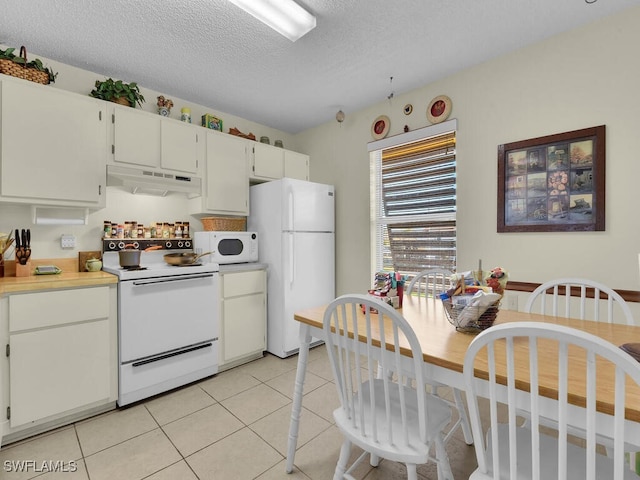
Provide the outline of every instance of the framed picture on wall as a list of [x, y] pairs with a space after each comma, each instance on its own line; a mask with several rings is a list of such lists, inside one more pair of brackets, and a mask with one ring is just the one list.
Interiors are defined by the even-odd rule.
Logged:
[[498, 150], [498, 193], [497, 232], [605, 231], [605, 125], [594, 127], [499, 145]]

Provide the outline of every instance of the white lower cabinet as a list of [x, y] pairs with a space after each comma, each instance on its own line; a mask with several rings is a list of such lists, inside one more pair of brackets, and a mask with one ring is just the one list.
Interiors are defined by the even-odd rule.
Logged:
[[266, 269], [234, 272], [221, 272], [220, 277], [221, 318], [219, 370], [224, 370], [263, 356], [266, 346]]
[[28, 435], [82, 418], [84, 413], [114, 408], [117, 395], [117, 288], [113, 285], [13, 294], [1, 298], [2, 339], [6, 341], [6, 358], [8, 365], [3, 365], [0, 371], [0, 402], [3, 406], [2, 415], [7, 420], [0, 432], [0, 436], [16, 436], [21, 430], [28, 430]]

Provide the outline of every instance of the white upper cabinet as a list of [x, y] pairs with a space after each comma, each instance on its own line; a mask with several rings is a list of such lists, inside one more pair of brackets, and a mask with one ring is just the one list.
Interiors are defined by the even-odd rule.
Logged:
[[162, 168], [184, 172], [194, 173], [198, 173], [198, 137], [204, 138], [205, 131], [203, 128], [163, 117], [161, 124], [161, 153], [160, 162]]
[[113, 161], [120, 164], [130, 164], [151, 167], [160, 167], [161, 133], [160, 116], [149, 115], [126, 106], [113, 105], [112, 121], [113, 125]]
[[266, 144], [255, 142], [253, 146], [253, 166], [251, 174], [252, 178], [264, 180], [270, 180], [279, 179], [284, 176], [284, 149]]
[[285, 150], [284, 153], [284, 177], [309, 181], [309, 156], [301, 153]]
[[113, 137], [112, 155], [113, 164], [121, 165], [126, 164], [179, 173], [197, 174], [200, 156], [199, 138], [204, 138], [204, 133], [200, 127], [128, 107], [115, 105], [109, 107], [112, 109]]
[[309, 156], [307, 155], [266, 144], [253, 142], [250, 178], [255, 182], [275, 180], [285, 177], [303, 180], [309, 180]]
[[214, 213], [245, 216], [249, 214], [249, 186], [248, 161], [249, 141], [230, 135], [214, 131], [208, 131], [206, 137], [206, 171], [202, 197], [191, 200], [190, 210], [191, 214], [208, 213]]
[[101, 208], [105, 207], [105, 193], [107, 149], [107, 123], [105, 102], [88, 97], [23, 80], [0, 76], [1, 101], [0, 114], [0, 159], [1, 165], [0, 200], [6, 202]]

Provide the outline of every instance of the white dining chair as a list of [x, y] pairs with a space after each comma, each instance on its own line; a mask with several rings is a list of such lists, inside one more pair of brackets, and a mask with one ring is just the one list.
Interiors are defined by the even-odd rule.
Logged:
[[[583, 320], [606, 321], [610, 323], [620, 319], [627, 324], [634, 325], [635, 321], [629, 306], [619, 294], [609, 287], [599, 282], [582, 278], [560, 278], [545, 282], [535, 289], [529, 296], [524, 308], [526, 313], [541, 313], [570, 318], [578, 318]], [[592, 304], [590, 309], [588, 303]]]
[[[344, 295], [334, 300], [325, 311], [323, 325], [327, 349], [341, 405], [333, 413], [336, 424], [344, 437], [333, 480], [353, 479], [351, 473], [367, 455], [371, 455], [371, 464], [377, 466], [379, 458], [406, 464], [408, 480], [417, 480], [417, 465], [436, 461], [439, 479], [453, 479], [445, 448], [443, 431], [452, 419], [451, 407], [441, 399], [426, 392], [423, 353], [415, 333], [406, 320], [392, 307], [375, 300], [370, 295]], [[387, 370], [406, 373], [416, 383], [414, 387], [385, 376], [378, 378], [376, 374], [377, 361]], [[347, 467], [352, 444], [365, 451], [351, 466]], [[411, 357], [401, 353], [401, 348], [411, 352]], [[382, 343], [387, 348], [379, 348]]]
[[[466, 353], [463, 370], [476, 452], [478, 467], [469, 478], [473, 480], [532, 479], [593, 480], [597, 479], [618, 480], [640, 478], [625, 465], [625, 442], [637, 440], [625, 426], [625, 387], [634, 384], [640, 386], [640, 363], [618, 347], [592, 334], [560, 325], [538, 322], [518, 322], [494, 326], [480, 333], [471, 343]], [[595, 372], [601, 369], [610, 371], [611, 389], [616, 394], [611, 428], [600, 422], [596, 408], [597, 389]], [[567, 386], [574, 378], [586, 378], [586, 406], [579, 416], [570, 410], [567, 399]], [[570, 423], [581, 416], [584, 421], [585, 448], [568, 435], [569, 427], [584, 427]], [[540, 390], [550, 385], [541, 385], [550, 375], [557, 376], [557, 402], [539, 394]], [[612, 438], [612, 457], [596, 453], [597, 433]], [[558, 371], [539, 371], [538, 356], [558, 358]], [[487, 397], [489, 426], [485, 437], [481, 418], [478, 397]], [[542, 426], [542, 417], [553, 416], [557, 426], [557, 435], [548, 435]], [[478, 362], [488, 365], [489, 379], [475, 378], [474, 367]], [[517, 415], [524, 410], [529, 411], [530, 421], [522, 424]], [[504, 414], [506, 408], [506, 423], [499, 423], [498, 416]], [[526, 386], [528, 391], [517, 389], [516, 384]]]
[[434, 268], [421, 271], [413, 277], [404, 292], [407, 295], [414, 295], [418, 297], [429, 297], [438, 298], [439, 294], [453, 287], [453, 272], [445, 269], [438, 268]]

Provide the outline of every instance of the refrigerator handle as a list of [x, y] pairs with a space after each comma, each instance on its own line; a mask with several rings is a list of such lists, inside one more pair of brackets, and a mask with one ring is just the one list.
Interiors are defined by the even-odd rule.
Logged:
[[293, 233], [289, 233], [289, 257], [290, 273], [289, 277], [290, 281], [290, 289], [292, 288], [294, 283], [295, 268], [294, 241], [294, 237]]

